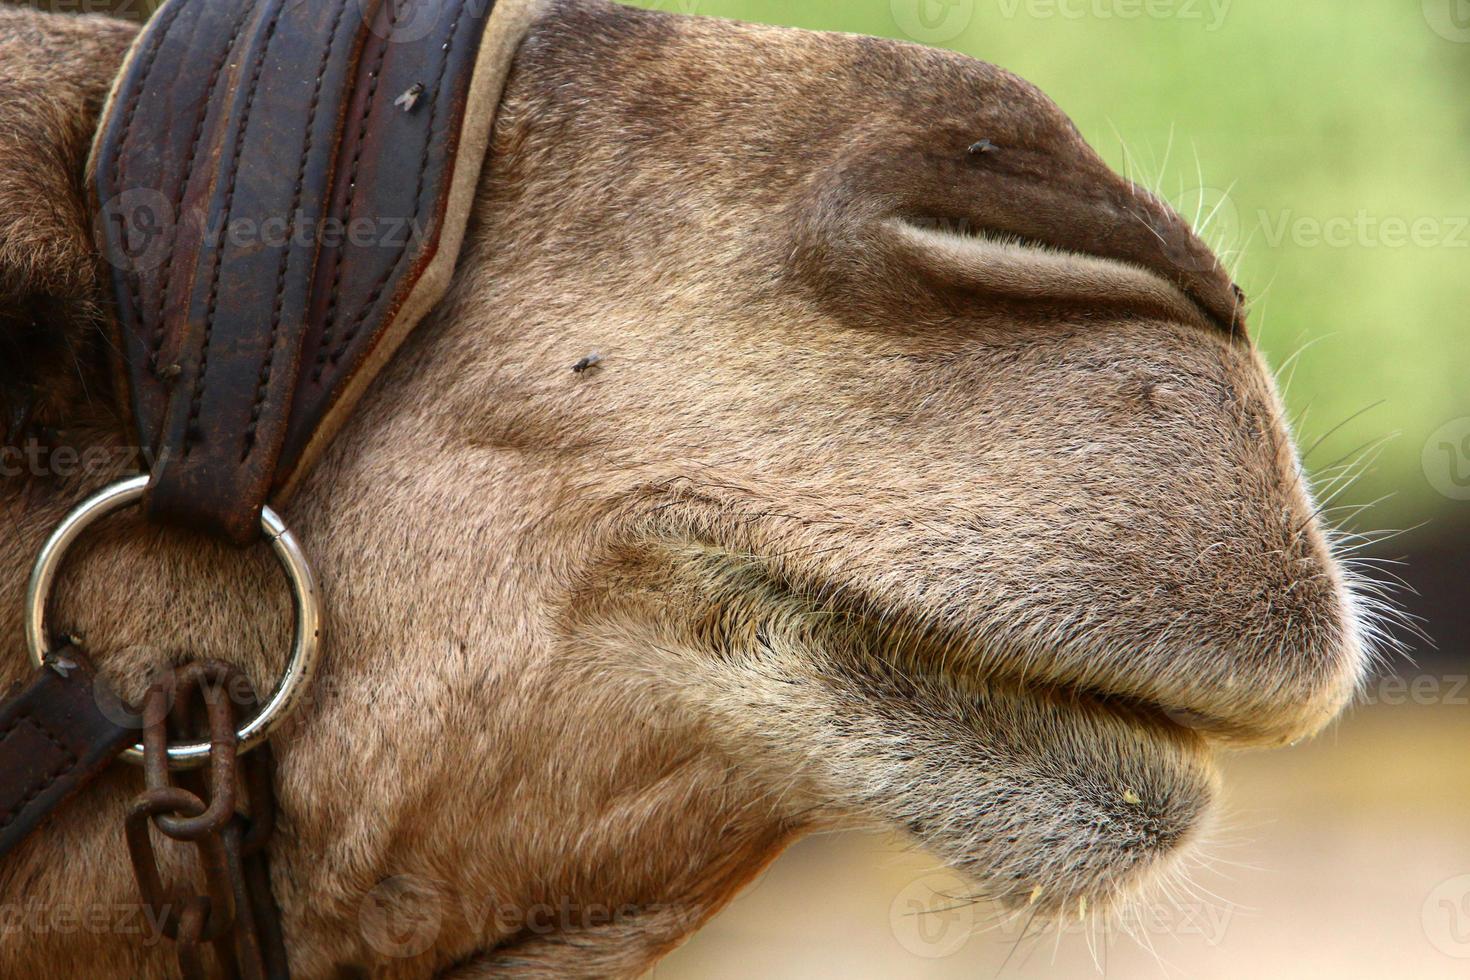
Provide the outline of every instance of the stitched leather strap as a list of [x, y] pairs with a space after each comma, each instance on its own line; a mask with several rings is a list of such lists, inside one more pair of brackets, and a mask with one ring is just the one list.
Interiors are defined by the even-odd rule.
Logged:
[[98, 775], [137, 737], [137, 730], [119, 723], [122, 710], [104, 711], [104, 706], [120, 709], [121, 703], [99, 679], [87, 658], [77, 649], [64, 649], [51, 656], [49, 666], [39, 669], [19, 693], [0, 704], [0, 859], [35, 831], [53, 811]]
[[101, 244], [109, 261], [118, 320], [119, 373], [141, 445], [153, 463], [147, 511], [154, 520], [201, 529], [243, 544], [257, 538], [262, 505], [289, 492], [395, 348], [447, 288], [513, 48], [525, 31], [533, 3], [483, 0], [169, 0], [140, 34], [118, 80], [94, 149], [92, 166]]

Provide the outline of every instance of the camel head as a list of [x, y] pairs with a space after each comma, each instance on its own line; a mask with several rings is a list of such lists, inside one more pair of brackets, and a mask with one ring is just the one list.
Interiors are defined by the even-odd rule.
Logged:
[[[285, 826], [271, 859], [300, 976], [353, 965], [387, 975], [620, 975], [642, 969], [711, 914], [787, 842], [813, 828], [894, 827], [966, 875], [978, 897], [1055, 916], [1111, 908], [1178, 864], [1208, 825], [1221, 746], [1279, 746], [1316, 733], [1348, 702], [1366, 665], [1362, 615], [1316, 515], [1273, 383], [1248, 333], [1244, 295], [1181, 217], [1106, 166], [1060, 110], [1030, 84], [986, 63], [912, 45], [637, 11], [597, 0], [555, 0], [518, 50], [454, 291], [397, 359], [286, 512], [318, 562], [331, 612], [322, 692], [279, 746]], [[130, 30], [112, 21], [0, 14], [0, 269], [8, 359], [0, 399], [62, 442], [122, 459], [122, 428], [112, 415], [80, 173], [87, 139]], [[77, 630], [126, 691], [150, 661], [212, 655], [242, 663], [266, 687], [281, 662], [290, 609], [267, 561], [121, 519], [78, 558], [56, 618]], [[0, 892], [131, 895], [121, 854], [59, 862], [60, 844], [113, 839], [135, 774], [121, 772], [0, 873]], [[10, 623], [38, 540], [69, 504], [117, 474], [40, 466], [0, 488], [12, 525], [0, 598]], [[435, 895], [435, 933], [421, 950], [386, 954], [362, 926], [365, 896], [406, 875]], [[105, 975], [126, 942], [106, 935], [64, 952]], [[542, 931], [485, 911], [557, 906], [573, 911]], [[14, 965], [58, 961], [63, 936], [5, 952]], [[133, 950], [126, 973], [143, 976], [165, 952]]]

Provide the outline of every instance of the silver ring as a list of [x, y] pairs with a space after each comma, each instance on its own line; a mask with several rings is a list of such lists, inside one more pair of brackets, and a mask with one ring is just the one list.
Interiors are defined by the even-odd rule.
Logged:
[[[259, 746], [292, 711], [313, 675], [320, 648], [322, 609], [315, 576], [298, 541], [277, 514], [267, 506], [262, 513], [261, 526], [291, 585], [296, 615], [292, 652], [280, 681], [260, 711], [237, 732], [240, 754]], [[51, 593], [66, 554], [82, 533], [102, 518], [141, 501], [150, 479], [141, 475], [113, 485], [90, 498], [73, 510], [46, 541], [33, 570], [27, 595], [25, 629], [31, 659], [39, 667], [44, 667], [49, 647], [45, 621]], [[167, 752], [170, 769], [196, 768], [208, 760], [211, 747], [207, 741], [169, 746]], [[139, 743], [121, 753], [122, 757], [137, 764], [143, 761], [143, 747]]]

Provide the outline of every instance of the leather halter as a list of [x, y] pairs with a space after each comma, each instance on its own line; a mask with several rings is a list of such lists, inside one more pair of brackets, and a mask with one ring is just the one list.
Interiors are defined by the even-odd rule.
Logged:
[[109, 265], [117, 315], [117, 374], [152, 477], [144, 506], [151, 520], [199, 529], [242, 544], [257, 539], [262, 507], [289, 494], [402, 340], [444, 294], [459, 251], [510, 57], [534, 4], [485, 0], [170, 0], [140, 33], [125, 63], [100, 127], [91, 163], [101, 241]]
[[[287, 498], [397, 347], [446, 291], [463, 239], [512, 56], [542, 8], [542, 0], [169, 0], [136, 37], [104, 112], [89, 166], [101, 244], [115, 300], [115, 366], [125, 406], [150, 467], [144, 504], [151, 520], [199, 529], [242, 545], [258, 539], [263, 522], [279, 555], [298, 547], [267, 506]], [[45, 583], [77, 529], [141, 490], [141, 478], [103, 492], [73, 513], [47, 544], [32, 582], [27, 634], [40, 667], [27, 688], [0, 704], [0, 858], [131, 744], [138, 726], [119, 723], [83, 651], [54, 646], [44, 627]], [[297, 575], [298, 648], [315, 645], [316, 628], [301, 596], [312, 595], [309, 568]]]

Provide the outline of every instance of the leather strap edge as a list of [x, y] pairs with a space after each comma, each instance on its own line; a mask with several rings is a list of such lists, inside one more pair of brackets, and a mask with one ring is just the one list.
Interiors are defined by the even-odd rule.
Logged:
[[121, 703], [80, 650], [64, 646], [14, 694], [0, 702], [0, 807], [0, 859], [40, 829], [58, 808], [98, 777], [136, 736], [136, 730], [114, 718], [104, 708], [105, 703], [121, 710]]
[[393, 322], [384, 329], [375, 348], [345, 386], [289, 472], [281, 478], [271, 502], [282, 507], [292, 497], [389, 359], [448, 291], [460, 255], [500, 105], [516, 53], [534, 24], [550, 12], [552, 0], [498, 0], [491, 14], [473, 74], [458, 153], [455, 160], [442, 231], [436, 251], [405, 298]]
[[[119, 109], [119, 93], [126, 85], [135, 61], [148, 42], [148, 32], [139, 27], [114, 76], [94, 130], [84, 168], [83, 177], [94, 222], [99, 219], [104, 204], [99, 198], [98, 171], [106, 134], [112, 125], [114, 115]], [[152, 450], [137, 413], [125, 362], [118, 356], [109, 359], [109, 377], [117, 396], [112, 400], [122, 410], [127, 433], [145, 453]], [[113, 288], [102, 288], [103, 301], [112, 312], [104, 318], [108, 340], [115, 349], [122, 350], [124, 325], [116, 309]], [[101, 283], [109, 280], [116, 270], [109, 269], [99, 233], [96, 260]], [[170, 5], [184, 0], [167, 0], [151, 16], [162, 16]]]

